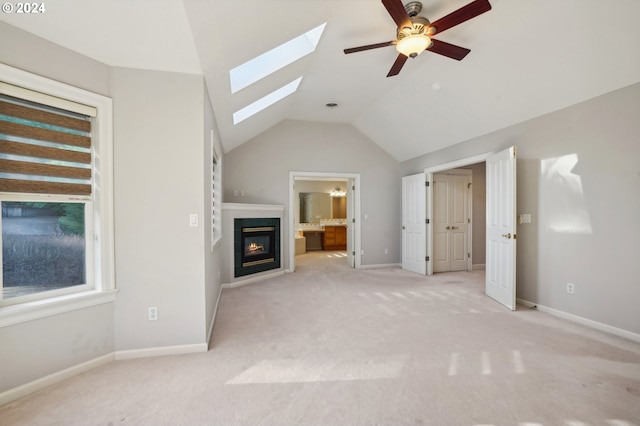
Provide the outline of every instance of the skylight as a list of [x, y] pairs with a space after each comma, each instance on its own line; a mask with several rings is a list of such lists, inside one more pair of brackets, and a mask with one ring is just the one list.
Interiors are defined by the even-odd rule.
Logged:
[[233, 115], [233, 121], [234, 125], [239, 123], [266, 108], [296, 91], [302, 78], [302, 76], [293, 81], [249, 105], [237, 111]]
[[321, 25], [250, 60], [230, 70], [230, 77], [231, 93], [235, 93], [240, 90], [307, 55], [311, 53], [315, 50], [326, 24]]

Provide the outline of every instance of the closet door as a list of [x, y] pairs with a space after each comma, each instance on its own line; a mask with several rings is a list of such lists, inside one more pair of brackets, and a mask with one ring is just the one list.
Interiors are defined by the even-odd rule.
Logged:
[[434, 200], [433, 204], [434, 218], [434, 237], [433, 241], [434, 261], [434, 272], [443, 272], [467, 270], [468, 266], [468, 252], [469, 190], [469, 175], [434, 174]]

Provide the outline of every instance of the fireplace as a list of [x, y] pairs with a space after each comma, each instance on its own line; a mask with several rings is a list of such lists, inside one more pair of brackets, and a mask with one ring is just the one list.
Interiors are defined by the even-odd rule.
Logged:
[[280, 268], [280, 218], [236, 218], [234, 221], [234, 276], [238, 277], [274, 269]]

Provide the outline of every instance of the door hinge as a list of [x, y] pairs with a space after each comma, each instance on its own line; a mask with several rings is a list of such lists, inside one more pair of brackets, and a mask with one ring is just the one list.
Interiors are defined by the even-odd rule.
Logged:
[[430, 261], [430, 257], [429, 256], [425, 256], [425, 261], [428, 261], [426, 262]]
[[355, 191], [355, 185], [352, 185], [352, 190]]
[[468, 183], [468, 189], [471, 188], [472, 183]]
[[425, 219], [425, 223], [428, 224], [430, 224], [430, 219], [426, 218], [428, 219]]
[[468, 223], [471, 223], [471, 219], [469, 217], [468, 219]]
[[515, 160], [517, 153], [517, 148], [515, 145], [513, 148], [513, 156]]
[[470, 254], [469, 252], [467, 257], [470, 258]]
[[429, 181], [426, 181], [425, 184], [425, 186], [429, 187], [430, 185]]
[[352, 251], [352, 255], [355, 256], [356, 252], [354, 251]]
[[352, 223], [355, 223], [355, 218], [352, 218]]

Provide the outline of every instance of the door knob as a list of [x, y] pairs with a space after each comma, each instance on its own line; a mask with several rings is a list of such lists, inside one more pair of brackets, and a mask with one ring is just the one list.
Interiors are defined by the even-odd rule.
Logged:
[[502, 234], [502, 237], [509, 239], [511, 239], [511, 233], [506, 233], [508, 234]]
[[456, 226], [452, 226], [451, 229], [454, 230], [459, 228]]
[[448, 226], [444, 229], [448, 230], [453, 229], [449, 226]]
[[402, 229], [405, 230], [405, 226], [402, 226]]

